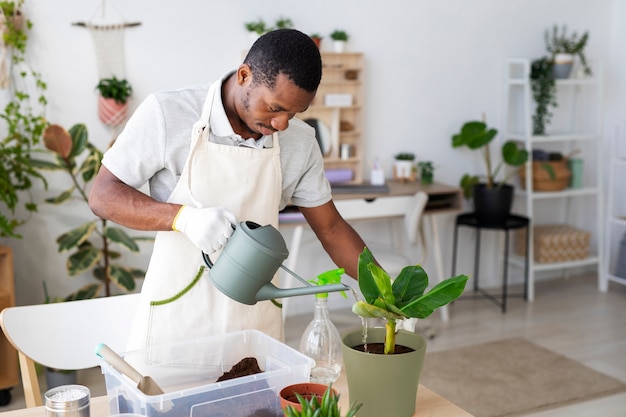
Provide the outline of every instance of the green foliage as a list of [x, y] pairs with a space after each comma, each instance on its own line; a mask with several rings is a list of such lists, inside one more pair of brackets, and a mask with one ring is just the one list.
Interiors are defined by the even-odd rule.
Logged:
[[262, 35], [275, 29], [292, 28], [294, 27], [292, 20], [281, 16], [276, 21], [274, 26], [267, 26], [266, 22], [261, 18], [257, 20], [244, 23], [245, 28], [250, 32], [257, 33], [255, 34]]
[[[56, 240], [59, 252], [70, 252], [66, 264], [67, 271], [70, 276], [75, 276], [91, 269], [97, 283], [89, 284], [63, 299], [56, 298], [52, 301], [66, 301], [91, 298], [98, 296], [104, 286], [106, 296], [111, 295], [110, 284], [112, 283], [126, 292], [135, 290], [135, 278], [143, 278], [145, 271], [124, 266], [112, 261], [119, 259], [122, 255], [113, 248], [120, 248], [135, 253], [139, 251], [138, 241], [152, 238], [131, 237], [123, 229], [109, 225], [107, 221], [97, 217], [60, 235]], [[57, 170], [65, 172], [71, 179], [71, 186], [56, 197], [47, 198], [46, 202], [57, 205], [73, 199], [88, 203], [88, 187], [100, 169], [100, 163], [103, 154], [89, 141], [86, 125], [76, 124], [68, 131], [58, 125], [49, 125], [44, 134], [44, 144], [55, 156], [55, 162], [41, 161], [34, 161], [40, 169]], [[51, 300], [46, 291], [47, 303]]]
[[[496, 129], [487, 127], [486, 123], [479, 121], [469, 121], [462, 126], [460, 132], [452, 136], [452, 147], [455, 148], [465, 146], [472, 150], [477, 150], [482, 149], [486, 170], [485, 180], [488, 188], [499, 187], [505, 184], [508, 179], [516, 173], [514, 171], [505, 176], [501, 181], [497, 181], [498, 173], [505, 163], [506, 164], [517, 167], [523, 165], [528, 159], [528, 152], [524, 149], [518, 148], [517, 142], [509, 141], [503, 144], [501, 151], [502, 160], [492, 169], [492, 164], [489, 145], [496, 136], [498, 132]], [[480, 182], [480, 177], [475, 175], [465, 174], [461, 180], [460, 185], [463, 189], [466, 198], [472, 198], [472, 186]]]
[[126, 79], [119, 79], [114, 76], [113, 77], [101, 79], [97, 85], [96, 88], [101, 96], [105, 98], [112, 98], [118, 103], [122, 104], [126, 103], [129, 98], [132, 94], [132, 87]]
[[[8, 101], [0, 114], [2, 120], [0, 146], [0, 237], [22, 237], [15, 229], [24, 224], [30, 214], [37, 211], [37, 206], [28, 191], [33, 185], [35, 179], [42, 181], [43, 185], [47, 186], [46, 180], [37, 170], [31, 160], [31, 155], [37, 151], [36, 146], [39, 142], [47, 122], [44, 116], [47, 103], [44, 93], [47, 87], [40, 74], [28, 66], [26, 60], [26, 49], [28, 38], [27, 31], [33, 24], [22, 15], [21, 10], [24, 0], [18, 1], [0, 1], [0, 9], [5, 18], [2, 34], [4, 44], [11, 56], [10, 62], [8, 86]], [[22, 204], [28, 213], [26, 219], [15, 212], [22, 199], [27, 200]]]
[[588, 32], [584, 32], [580, 37], [577, 32], [573, 32], [568, 36], [567, 26], [563, 25], [560, 29], [556, 24], [550, 29], [546, 29], [544, 33], [544, 40], [547, 51], [551, 54], [551, 58], [560, 53], [576, 55], [579, 57], [582, 66], [586, 75], [591, 75], [592, 71], [588, 64], [584, 50], [588, 41], [589, 36]]
[[[308, 400], [298, 393], [295, 394], [302, 408], [300, 412], [290, 405], [284, 409], [285, 417], [341, 417], [338, 403], [340, 398], [340, 394], [335, 395], [331, 385], [325, 391], [320, 402], [317, 396], [313, 396]], [[351, 405], [347, 413], [344, 417], [354, 417], [363, 404], [358, 405]]]
[[552, 115], [550, 108], [559, 106], [556, 100], [556, 83], [552, 73], [553, 63], [549, 58], [544, 57], [534, 60], [531, 64], [531, 71], [530, 75], [532, 94], [536, 105], [534, 113], [532, 117], [534, 135], [541, 135], [545, 134], [545, 128], [550, 122]]
[[468, 279], [468, 275], [460, 275], [444, 280], [425, 293], [428, 286], [428, 275], [420, 265], [410, 265], [405, 267], [393, 281], [387, 272], [377, 265], [368, 247], [364, 249], [359, 258], [358, 269], [358, 281], [359, 287], [364, 297], [364, 301], [358, 301], [353, 305], [352, 310], [357, 315], [367, 318], [382, 318], [386, 320], [386, 328], [385, 353], [390, 354], [395, 352], [395, 339], [396, 321], [400, 319], [415, 318], [423, 319], [429, 316], [437, 309], [457, 299], [462, 293]]
[[330, 35], [331, 39], [338, 41], [347, 41], [349, 37], [349, 36], [346, 31], [337, 29], [333, 31]]
[[402, 152], [395, 155], [395, 157], [396, 160], [405, 160], [412, 161], [415, 159], [415, 155], [412, 153], [406, 152]]

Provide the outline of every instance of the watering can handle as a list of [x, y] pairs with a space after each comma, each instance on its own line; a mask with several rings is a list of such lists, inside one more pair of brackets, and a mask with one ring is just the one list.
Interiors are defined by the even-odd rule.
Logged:
[[[209, 255], [207, 254], [203, 251], [201, 251], [203, 260], [209, 269], [211, 269], [212, 268], [214, 264], [213, 263], [210, 259]], [[231, 228], [232, 226], [233, 230], [236, 230], [236, 225], [231, 223]]]

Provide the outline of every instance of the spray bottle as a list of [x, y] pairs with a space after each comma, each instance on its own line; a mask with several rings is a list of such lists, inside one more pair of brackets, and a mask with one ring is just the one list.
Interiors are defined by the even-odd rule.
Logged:
[[[342, 361], [340, 333], [330, 319], [328, 304], [328, 293], [320, 293], [315, 295], [315, 301], [314, 318], [304, 331], [300, 344], [300, 352], [314, 359], [316, 363], [311, 370], [310, 381], [328, 385], [334, 382], [340, 374]], [[318, 275], [317, 279], [309, 281], [318, 285], [337, 284], [341, 283], [341, 275], [345, 272], [343, 267], [335, 270], [331, 270]], [[342, 296], [347, 297], [345, 293], [341, 292]]]

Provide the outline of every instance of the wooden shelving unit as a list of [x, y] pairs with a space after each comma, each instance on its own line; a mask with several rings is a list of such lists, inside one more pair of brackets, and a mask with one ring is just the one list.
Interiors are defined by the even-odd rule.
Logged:
[[[17, 353], [13, 346], [9, 343], [4, 334], [0, 332], [0, 390], [4, 390], [15, 386], [20, 383]], [[14, 274], [13, 263], [13, 256], [12, 249], [6, 246], [0, 245], [0, 311], [15, 304]]]
[[[363, 80], [364, 58], [363, 53], [344, 53], [322, 52], [323, 73], [321, 82], [315, 99], [307, 111], [297, 116], [301, 119], [317, 119], [323, 122], [328, 126], [332, 138], [330, 148], [324, 157], [326, 169], [348, 169], [352, 171], [352, 183], [358, 184], [363, 182], [363, 158], [362, 135], [363, 106], [364, 102], [363, 91]], [[351, 99], [349, 104], [334, 105], [327, 102], [334, 94], [349, 95]], [[342, 158], [341, 145], [350, 145], [351, 151], [350, 156]]]

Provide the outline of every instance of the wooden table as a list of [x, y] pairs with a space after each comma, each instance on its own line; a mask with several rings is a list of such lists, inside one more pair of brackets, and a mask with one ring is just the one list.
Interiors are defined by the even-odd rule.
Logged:
[[[422, 385], [419, 385], [416, 403], [416, 412], [413, 416], [422, 417], [473, 417], [471, 414], [430, 390]], [[106, 396], [100, 396], [91, 398], [90, 407], [90, 417], [105, 417], [111, 415]], [[45, 408], [42, 406], [39, 407], [27, 408], [0, 413], [1, 417], [45, 417]], [[344, 371], [333, 385], [341, 395], [339, 404], [344, 413], [349, 407], [347, 383]]]

